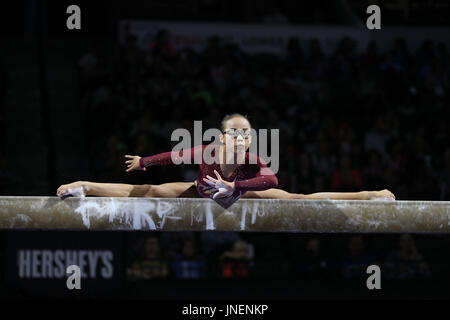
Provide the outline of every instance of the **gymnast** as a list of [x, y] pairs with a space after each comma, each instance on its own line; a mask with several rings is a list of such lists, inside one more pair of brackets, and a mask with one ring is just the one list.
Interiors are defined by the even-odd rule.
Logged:
[[[157, 185], [136, 185], [79, 181], [60, 186], [57, 190], [57, 196], [63, 199], [69, 196], [135, 197], [188, 198], [202, 197], [211, 198], [224, 207], [228, 207], [240, 198], [275, 199], [320, 199], [343, 200], [368, 200], [376, 198], [385, 198], [394, 200], [395, 196], [388, 190], [352, 192], [322, 192], [310, 194], [301, 194], [291, 193], [277, 188], [278, 180], [275, 174], [267, 166], [263, 159], [247, 151], [251, 143], [251, 126], [249, 121], [244, 115], [234, 114], [225, 116], [221, 123], [222, 133], [219, 137], [221, 144], [212, 150], [211, 154], [216, 161], [209, 164], [203, 161], [204, 151], [208, 146], [202, 145], [186, 150], [163, 153], [147, 157], [125, 155], [127, 167], [126, 171], [141, 170], [146, 171], [148, 167], [153, 166], [174, 164], [174, 160], [190, 158], [191, 162], [197, 156], [201, 157], [197, 179], [193, 182], [174, 182]], [[218, 150], [217, 156], [214, 150]]]

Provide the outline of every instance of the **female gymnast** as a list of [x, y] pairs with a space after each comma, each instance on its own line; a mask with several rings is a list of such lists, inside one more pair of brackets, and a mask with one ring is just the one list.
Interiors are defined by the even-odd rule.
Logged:
[[146, 170], [149, 166], [164, 165], [172, 164], [181, 157], [188, 158], [192, 161], [196, 156], [203, 160], [199, 165], [198, 178], [193, 182], [175, 182], [158, 185], [137, 185], [106, 183], [97, 183], [85, 181], [79, 181], [60, 186], [57, 190], [57, 195], [63, 199], [68, 196], [83, 196], [87, 195], [109, 197], [160, 197], [164, 198], [179, 197], [185, 198], [200, 197], [211, 198], [224, 207], [228, 207], [240, 198], [277, 199], [317, 199], [368, 200], [376, 198], [396, 199], [394, 195], [388, 190], [352, 192], [324, 192], [309, 194], [300, 194], [292, 193], [276, 188], [278, 184], [277, 178], [262, 159], [247, 151], [251, 143], [251, 125], [247, 118], [240, 114], [233, 114], [225, 117], [221, 124], [222, 133], [219, 138], [222, 144], [217, 147], [218, 155], [212, 150], [211, 155], [215, 160], [210, 164], [204, 163], [204, 150], [209, 146], [201, 145], [185, 151], [161, 153], [153, 156], [145, 157], [126, 155], [127, 172], [135, 170]]

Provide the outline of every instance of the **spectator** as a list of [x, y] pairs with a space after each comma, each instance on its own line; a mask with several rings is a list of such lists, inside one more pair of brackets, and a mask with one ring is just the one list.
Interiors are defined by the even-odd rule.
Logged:
[[233, 244], [241, 240], [240, 236], [235, 232], [218, 232], [212, 233], [206, 232], [201, 234], [201, 240], [203, 247], [203, 253], [206, 255], [217, 255], [233, 246]]
[[175, 50], [170, 38], [170, 32], [167, 30], [158, 30], [157, 34], [153, 43], [151, 44], [150, 51], [153, 55], [157, 57], [168, 58], [173, 58], [175, 55]]
[[399, 237], [397, 249], [389, 253], [384, 266], [383, 270], [386, 270], [386, 275], [388, 278], [405, 279], [427, 278], [431, 276], [430, 268], [423, 256], [418, 250], [415, 244], [414, 238], [408, 234], [404, 234]]
[[331, 191], [350, 192], [354, 192], [362, 189], [362, 183], [360, 171], [357, 169], [352, 168], [351, 164], [351, 160], [349, 156], [345, 154], [341, 156], [340, 169], [334, 171], [332, 178], [331, 187]]
[[141, 252], [141, 256], [137, 260], [133, 262], [131, 266], [128, 270], [128, 276], [130, 280], [145, 279], [151, 279], [164, 278], [168, 277], [169, 273], [169, 265], [167, 261], [161, 255], [159, 241], [158, 237], [154, 236], [149, 236], [145, 238], [143, 247]]
[[310, 160], [308, 155], [306, 154], [302, 154], [301, 156], [300, 154], [299, 169], [299, 175], [295, 178], [298, 182], [299, 186], [299, 192], [304, 194], [309, 193], [313, 190], [314, 190], [314, 186], [315, 178], [317, 177], [317, 173], [315, 172], [310, 164]]
[[161, 248], [165, 254], [168, 259], [172, 260], [180, 256], [180, 252], [182, 252], [184, 247], [185, 243], [191, 241], [195, 245], [194, 233], [189, 231], [181, 231], [179, 232], [162, 232], [160, 239], [160, 244]]
[[327, 256], [322, 247], [322, 243], [317, 237], [312, 238], [308, 239], [306, 246], [305, 251], [301, 256], [298, 262], [298, 267], [302, 272], [302, 274], [308, 278], [317, 278], [329, 275], [328, 274], [329, 263]]
[[372, 130], [367, 133], [365, 139], [365, 151], [375, 150], [383, 156], [385, 155], [385, 146], [387, 138], [385, 132], [384, 121], [382, 117], [378, 117], [375, 122]]
[[366, 270], [369, 265], [373, 264], [375, 260], [375, 256], [366, 250], [365, 242], [363, 237], [359, 235], [353, 235], [350, 239], [347, 245], [347, 251], [341, 260], [340, 265], [340, 269], [341, 273], [344, 278], [358, 278], [366, 276]]
[[222, 276], [226, 278], [243, 278], [248, 277], [250, 266], [250, 247], [248, 243], [244, 241], [235, 242], [231, 251], [225, 251], [220, 258], [222, 262]]
[[380, 190], [386, 188], [387, 182], [385, 178], [385, 171], [382, 165], [382, 161], [381, 156], [377, 151], [373, 150], [369, 152], [368, 159], [368, 164], [364, 170], [363, 175], [363, 179], [365, 188], [372, 190]]
[[184, 279], [193, 278], [199, 278], [205, 276], [205, 262], [202, 257], [198, 255], [195, 243], [192, 238], [188, 240], [185, 240], [180, 254], [176, 254], [172, 263], [172, 268], [175, 278], [180, 278]]

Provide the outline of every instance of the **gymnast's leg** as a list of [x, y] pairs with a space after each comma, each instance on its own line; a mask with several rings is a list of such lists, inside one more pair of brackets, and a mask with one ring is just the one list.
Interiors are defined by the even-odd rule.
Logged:
[[368, 200], [376, 198], [386, 198], [395, 199], [395, 196], [387, 189], [379, 191], [372, 191], [350, 192], [322, 192], [310, 194], [302, 194], [290, 193], [281, 189], [272, 188], [267, 190], [261, 191], [249, 191], [244, 194], [243, 198], [271, 199], [301, 199], [318, 200], [322, 199], [335, 200]]
[[199, 197], [198, 193], [193, 182], [179, 182], [167, 183], [159, 185], [137, 185], [108, 183], [98, 183], [86, 181], [78, 181], [65, 185], [61, 185], [57, 190], [57, 195], [60, 197], [68, 192], [73, 194], [89, 196], [114, 197], [150, 197], [173, 198], [186, 198]]

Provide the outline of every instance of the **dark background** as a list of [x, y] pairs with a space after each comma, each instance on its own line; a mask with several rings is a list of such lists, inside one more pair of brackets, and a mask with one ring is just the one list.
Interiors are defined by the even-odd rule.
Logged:
[[[238, 112], [247, 115], [255, 128], [281, 128], [279, 187], [291, 192], [348, 191], [389, 189], [401, 200], [450, 200], [449, 93], [450, 58], [447, 43], [450, 6], [446, 1], [381, 1], [382, 29], [371, 31], [365, 28], [367, 2], [361, 1], [238, 1], [192, 0], [185, 1], [17, 1], [3, 5], [0, 15], [0, 195], [54, 195], [59, 185], [79, 180], [141, 184], [157, 184], [170, 181], [191, 181], [196, 167], [163, 167], [145, 172], [124, 173], [123, 154], [151, 155], [171, 149], [170, 135], [172, 128], [191, 128], [194, 120], [202, 120], [210, 127], [217, 127], [224, 114]], [[122, 285], [115, 291], [104, 292], [103, 296], [143, 298], [236, 297], [300, 298], [317, 297], [410, 297], [447, 298], [449, 237], [444, 235], [333, 235], [218, 233], [117, 233], [120, 238], [124, 270], [142, 267], [142, 274], [133, 277], [131, 270], [121, 273]], [[197, 52], [186, 48], [169, 51], [171, 39], [163, 45], [145, 49], [138, 48], [136, 38], [130, 33], [124, 43], [119, 41], [119, 21], [125, 19], [172, 21], [190, 21], [208, 24], [217, 22], [247, 24], [314, 26], [349, 26], [385, 36], [358, 51], [355, 39], [344, 38], [327, 54], [315, 38], [291, 39], [280, 56], [269, 53], [248, 54], [241, 48], [218, 37], [211, 40], [205, 50]], [[383, 289], [375, 295], [365, 288], [365, 268], [371, 264], [381, 265], [383, 274]], [[44, 294], [4, 281], [0, 284], [0, 296], [20, 298]], [[70, 31], [66, 28], [66, 7], [71, 4], [80, 5], [82, 13], [82, 29]], [[411, 46], [411, 39], [388, 35], [391, 26], [404, 27], [409, 34], [417, 32], [416, 45]], [[7, 270], [15, 259], [5, 248], [1, 254], [4, 280], [10, 276]], [[2, 235], [3, 248], [15, 245], [5, 231]], [[196, 253], [183, 255], [183, 247], [194, 245]], [[231, 248], [240, 240], [247, 253]], [[352, 179], [343, 182], [338, 177], [349, 172]], [[193, 268], [188, 280], [183, 268]]]

